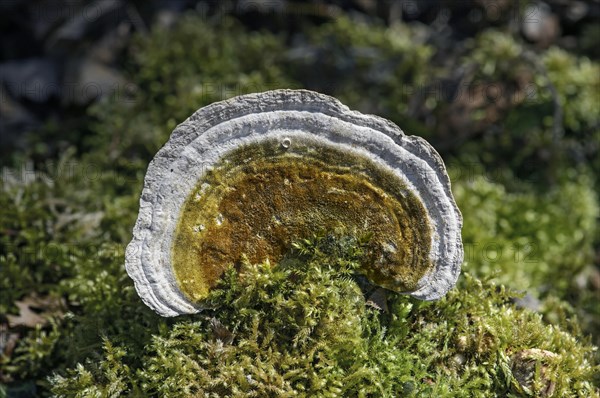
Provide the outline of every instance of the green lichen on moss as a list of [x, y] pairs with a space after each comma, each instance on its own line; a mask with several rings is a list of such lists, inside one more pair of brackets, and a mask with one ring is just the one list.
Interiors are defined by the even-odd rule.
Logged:
[[276, 264], [290, 250], [292, 240], [306, 238], [316, 231], [343, 231], [357, 236], [368, 233], [371, 237], [368, 256], [361, 267], [363, 273], [380, 285], [401, 292], [414, 290], [419, 280], [431, 267], [429, 256], [431, 237], [426, 211], [420, 201], [398, 178], [368, 159], [331, 146], [318, 145], [310, 140], [295, 140], [290, 148], [284, 148], [277, 140], [267, 140], [257, 144], [246, 145], [225, 155], [222, 160], [201, 179], [186, 201], [181, 213], [172, 248], [173, 267], [184, 293], [194, 301], [203, 300], [228, 266], [238, 265], [244, 256], [254, 263], [267, 259]]

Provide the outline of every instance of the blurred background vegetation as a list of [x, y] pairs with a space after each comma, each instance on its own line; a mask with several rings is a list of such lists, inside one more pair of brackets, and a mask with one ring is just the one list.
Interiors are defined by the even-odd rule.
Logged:
[[600, 238], [598, 229], [600, 181], [600, 2], [592, 1], [511, 2], [502, 0], [442, 1], [243, 1], [146, 1], [98, 0], [93, 2], [4, 0], [0, 2], [0, 166], [2, 170], [0, 205], [0, 386], [0, 391], [20, 397], [48, 394], [48, 376], [102, 355], [105, 338], [142, 349], [152, 335], [168, 329], [171, 321], [160, 320], [140, 303], [123, 268], [123, 251], [131, 236], [146, 166], [176, 125], [202, 106], [237, 95], [279, 88], [306, 88], [335, 96], [351, 108], [389, 118], [407, 133], [425, 137], [439, 151], [448, 166], [456, 199], [464, 217], [465, 266], [467, 273], [522, 293], [513, 298], [514, 307], [539, 314], [545, 324], [565, 328], [584, 344], [600, 344]]

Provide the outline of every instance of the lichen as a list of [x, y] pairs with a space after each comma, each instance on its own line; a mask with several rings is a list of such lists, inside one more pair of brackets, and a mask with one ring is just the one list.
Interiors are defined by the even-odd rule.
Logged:
[[202, 300], [215, 285], [226, 268], [232, 265], [239, 265], [244, 256], [254, 263], [268, 260], [276, 264], [290, 250], [292, 238], [306, 238], [316, 231], [341, 232], [355, 236], [370, 234], [368, 254], [361, 268], [362, 272], [376, 284], [401, 292], [414, 290], [418, 281], [430, 268], [429, 252], [431, 240], [427, 213], [421, 202], [399, 179], [370, 160], [343, 149], [310, 142], [280, 142], [270, 139], [233, 150], [200, 180], [183, 207], [173, 243], [172, 253], [174, 270], [183, 291], [192, 301]]

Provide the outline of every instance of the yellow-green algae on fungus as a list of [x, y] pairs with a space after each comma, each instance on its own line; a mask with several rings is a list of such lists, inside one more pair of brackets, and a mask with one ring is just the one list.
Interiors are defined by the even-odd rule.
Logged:
[[352, 111], [334, 98], [306, 90], [277, 90], [238, 97], [203, 107], [175, 129], [169, 140], [149, 164], [140, 201], [140, 208], [132, 239], [126, 250], [126, 267], [142, 300], [159, 314], [166, 316], [197, 312], [202, 309], [202, 301], [227, 267], [239, 264], [244, 255], [253, 263], [268, 259], [274, 265], [290, 250], [292, 242], [322, 231], [371, 236], [361, 271], [372, 283], [426, 300], [439, 299], [455, 285], [463, 258], [461, 235], [462, 218], [451, 193], [450, 182], [441, 158], [425, 140], [404, 134], [395, 124], [380, 118]]
[[328, 231], [343, 231], [357, 235], [367, 232], [373, 235], [368, 244], [368, 257], [361, 270], [376, 284], [397, 291], [414, 291], [418, 281], [430, 267], [429, 253], [431, 240], [426, 211], [420, 201], [388, 172], [367, 159], [330, 147], [291, 142], [287, 148], [274, 139], [237, 148], [228, 154], [200, 180], [185, 202], [173, 242], [173, 268], [183, 291], [191, 300], [203, 299], [229, 265], [239, 264], [245, 255], [250, 262], [256, 263], [269, 259], [271, 263], [277, 263], [290, 248], [293, 239], [308, 238], [318, 228]]

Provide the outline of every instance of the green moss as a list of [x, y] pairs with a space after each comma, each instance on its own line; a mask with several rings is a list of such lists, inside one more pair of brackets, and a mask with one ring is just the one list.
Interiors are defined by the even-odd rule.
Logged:
[[575, 290], [574, 277], [593, 261], [593, 241], [597, 231], [596, 219], [600, 214], [597, 197], [591, 186], [590, 178], [584, 174], [573, 175], [571, 181], [563, 183], [546, 192], [543, 196], [535, 194], [531, 189], [511, 192], [503, 185], [482, 176], [461, 175], [457, 170], [450, 170], [455, 177], [453, 191], [458, 204], [464, 214], [463, 238], [467, 268], [479, 276], [495, 274], [498, 281], [520, 290], [527, 291], [535, 295], [560, 294]]
[[230, 153], [198, 183], [183, 207], [172, 248], [174, 269], [184, 292], [194, 300], [202, 300], [227, 267], [239, 263], [245, 257], [254, 263], [267, 260], [277, 264], [290, 249], [292, 240], [306, 238], [316, 231], [343, 231], [357, 236], [370, 234], [369, 254], [362, 267], [363, 273], [376, 283], [397, 291], [413, 291], [418, 281], [430, 268], [429, 253], [431, 241], [426, 211], [420, 201], [399, 182], [397, 178], [368, 159], [351, 155], [339, 149], [305, 142], [294, 142], [290, 148], [283, 148], [279, 142], [270, 140], [262, 143], [246, 146]]
[[[53, 391], [57, 396], [68, 396], [76, 391], [88, 391], [92, 394], [186, 397], [190, 396], [275, 397], [290, 396], [399, 397], [518, 396], [528, 389], [533, 394], [539, 393], [545, 384], [553, 383], [555, 396], [591, 396], [597, 392], [592, 383], [599, 370], [594, 364], [594, 348], [556, 327], [545, 325], [539, 315], [515, 308], [511, 301], [513, 295], [503, 287], [480, 281], [467, 274], [461, 280], [461, 289], [452, 290], [447, 297], [435, 303], [420, 302], [405, 296], [389, 293], [386, 299], [388, 312], [379, 312], [366, 304], [372, 287], [353, 276], [366, 252], [364, 244], [354, 239], [326, 235], [297, 243], [298, 250], [278, 265], [243, 263], [242, 277], [231, 267], [208, 297], [211, 309], [200, 315], [179, 318], [173, 326], [154, 336], [140, 355], [141, 361], [134, 367], [127, 358], [130, 347], [105, 343], [105, 354], [101, 360], [77, 367], [52, 379]], [[529, 375], [531, 382], [521, 380], [526, 365], [519, 359], [532, 349], [552, 352], [551, 360], [540, 360], [546, 371]]]

